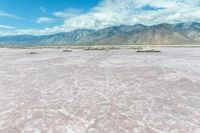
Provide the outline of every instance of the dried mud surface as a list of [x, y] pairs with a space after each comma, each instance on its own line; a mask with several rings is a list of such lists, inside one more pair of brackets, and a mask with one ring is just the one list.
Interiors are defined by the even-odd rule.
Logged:
[[[200, 49], [196, 48], [164, 48], [161, 53], [137, 53], [132, 50], [96, 51], [88, 51], [76, 50], [69, 53], [65, 53], [58, 49], [36, 49], [32, 50], [28, 49], [0, 49], [0, 132], [3, 133], [200, 133]], [[27, 54], [31, 52], [35, 52], [38, 54]]]

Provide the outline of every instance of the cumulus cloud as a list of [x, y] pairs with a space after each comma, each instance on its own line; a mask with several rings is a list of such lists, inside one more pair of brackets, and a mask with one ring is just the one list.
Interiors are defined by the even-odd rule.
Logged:
[[[99, 29], [111, 26], [124, 24], [128, 25], [132, 25], [140, 23], [147, 25], [151, 25], [161, 23], [171, 23], [186, 22], [190, 22], [194, 21], [196, 22], [200, 22], [200, 0], [103, 0], [95, 7], [89, 11], [84, 13], [76, 9], [70, 9], [63, 12], [55, 12], [53, 15], [60, 17], [64, 19], [64, 24], [60, 26], [45, 29], [39, 31], [39, 33], [46, 33], [46, 34], [73, 30], [85, 28], [92, 29]], [[47, 18], [39, 18], [38, 23], [48, 22], [52, 22], [54, 20]], [[32, 29], [29, 33], [34, 33]]]
[[54, 22], [54, 19], [53, 18], [45, 17], [41, 17], [37, 19], [36, 22], [36, 23], [40, 24], [45, 23], [50, 23]]
[[[161, 23], [172, 23], [183, 22], [196, 21], [200, 21], [200, 6], [198, 6], [200, 1], [198, 0], [104, 0], [103, 2], [99, 4], [99, 5], [89, 12], [85, 14], [65, 21], [64, 26], [67, 29], [72, 30], [78, 28], [87, 28], [98, 29], [110, 26], [123, 24], [132, 25], [140, 23], [148, 25], [156, 24]], [[151, 7], [152, 10], [145, 10], [145, 6]], [[156, 10], [159, 9], [161, 10]]]
[[3, 11], [0, 11], [0, 17], [6, 17], [14, 19], [20, 19], [22, 18], [13, 14], [8, 13]]

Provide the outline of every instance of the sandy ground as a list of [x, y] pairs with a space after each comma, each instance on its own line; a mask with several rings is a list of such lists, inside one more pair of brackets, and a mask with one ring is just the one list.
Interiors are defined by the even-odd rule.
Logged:
[[[77, 50], [70, 53], [65, 53], [60, 49], [40, 49], [30, 50], [8, 49], [0, 49], [0, 133], [200, 133], [200, 49], [196, 48], [168, 48], [162, 49], [162, 53], [137, 53], [133, 50], [97, 51], [85, 51]], [[31, 55], [26, 53], [32, 51], [39, 53]]]

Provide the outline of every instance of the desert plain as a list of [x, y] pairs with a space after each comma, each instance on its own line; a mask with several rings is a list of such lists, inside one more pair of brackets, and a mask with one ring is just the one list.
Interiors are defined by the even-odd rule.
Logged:
[[[74, 50], [71, 52], [64, 52], [60, 49], [18, 49], [0, 48], [0, 132], [3, 133], [200, 133], [200, 48], [159, 48], [160, 53], [137, 53], [136, 50], [120, 50], [100, 51], [96, 50], [92, 51]], [[30, 52], [36, 52], [31, 55]]]

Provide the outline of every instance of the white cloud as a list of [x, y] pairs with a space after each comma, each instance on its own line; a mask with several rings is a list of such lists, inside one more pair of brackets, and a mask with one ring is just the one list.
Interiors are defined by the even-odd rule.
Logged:
[[37, 19], [36, 22], [36, 23], [40, 24], [45, 23], [50, 23], [54, 22], [54, 19], [53, 18], [45, 17], [41, 17]]
[[2, 33], [0, 29], [0, 36], [4, 36], [15, 35], [47, 35], [57, 33], [64, 30], [62, 29], [64, 28], [56, 26], [52, 28], [47, 28], [39, 30], [37, 29], [22, 29], [12, 30], [12, 32], [8, 31], [2, 31]]
[[[181, 22], [196, 21], [200, 21], [200, 16], [199, 14], [200, 10], [200, 6], [198, 6], [199, 0], [104, 0], [103, 2], [99, 4], [99, 5], [89, 12], [85, 14], [65, 21], [64, 27], [69, 30], [72, 30], [78, 28], [87, 28], [98, 29], [114, 25], [118, 25], [123, 24], [133, 25], [139, 23], [150, 25], [160, 23], [172, 23]], [[160, 10], [141, 10], [142, 8], [143, 7], [148, 5], [149, 7], [164, 8]]]
[[81, 9], [69, 8], [64, 11], [60, 11], [56, 12], [53, 13], [54, 16], [59, 17], [65, 19], [71, 18], [79, 15], [83, 13], [83, 10]]
[[[151, 25], [161, 23], [168, 23], [187, 22], [191, 22], [193, 21], [200, 22], [200, 0], [104, 0], [95, 7], [87, 12], [82, 12], [81, 10], [73, 9], [69, 9], [63, 12], [56, 12], [52, 14], [55, 16], [60, 17], [64, 19], [64, 24], [60, 26], [49, 28], [44, 29], [37, 32], [37, 30], [28, 30], [18, 31], [23, 33], [25, 32], [32, 34], [47, 34], [59, 32], [68, 31], [84, 28], [93, 29], [99, 29], [104, 28], [110, 26], [125, 24], [130, 25], [138, 24], [139, 23], [147, 25]], [[41, 23], [52, 22], [54, 19], [43, 17], [36, 22]], [[159, 10], [144, 10], [144, 6], [152, 7], [156, 9], [161, 9]]]
[[16, 19], [20, 19], [22, 18], [17, 16], [13, 14], [12, 14], [2, 11], [0, 11], [0, 17], [6, 17]]
[[6, 25], [0, 25], [0, 29], [13, 29], [14, 27]]

